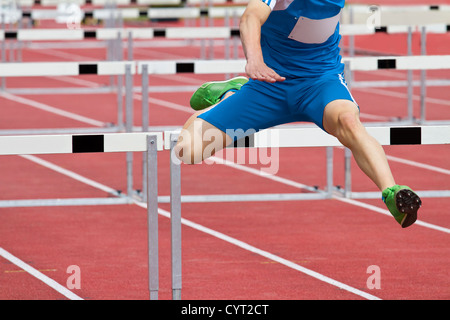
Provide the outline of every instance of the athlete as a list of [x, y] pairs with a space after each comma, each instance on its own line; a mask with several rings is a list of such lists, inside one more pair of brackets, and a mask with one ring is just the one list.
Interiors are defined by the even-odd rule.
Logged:
[[[250, 133], [281, 124], [300, 121], [313, 122], [329, 134], [334, 136], [346, 147], [350, 149], [359, 167], [376, 185], [382, 193], [382, 198], [397, 222], [404, 228], [413, 224], [417, 218], [417, 212], [422, 203], [419, 197], [409, 187], [396, 185], [383, 149], [377, 141], [367, 133], [359, 118], [359, 108], [348, 89], [344, 78], [339, 45], [339, 19], [345, 0], [250, 0], [240, 20], [240, 31], [246, 62], [245, 70], [248, 77], [238, 77], [226, 81], [205, 83], [191, 96], [191, 107], [198, 111], [188, 119], [184, 126], [174, 152], [184, 163], [191, 164], [200, 162], [214, 153]], [[207, 132], [214, 132], [215, 139], [203, 139]]]

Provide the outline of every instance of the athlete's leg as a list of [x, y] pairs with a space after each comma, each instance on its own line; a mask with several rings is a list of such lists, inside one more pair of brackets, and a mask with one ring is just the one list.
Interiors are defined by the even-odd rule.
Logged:
[[229, 91], [222, 96], [222, 91], [223, 82], [213, 82], [198, 89], [194, 95], [199, 96], [208, 96], [208, 99], [194, 99], [208, 102], [217, 100], [219, 94], [222, 99], [219, 103], [208, 109], [197, 113], [190, 117], [184, 126], [175, 149], [175, 155], [185, 163], [190, 164], [199, 163], [230, 144], [258, 131], [285, 122], [285, 118], [290, 115], [285, 96], [285, 89], [289, 84], [289, 80], [275, 84], [251, 80], [244, 85], [232, 86], [238, 90], [234, 93]]
[[[196, 112], [187, 120], [182, 129], [177, 143], [174, 149], [175, 155], [183, 162], [187, 164], [193, 164], [201, 162], [206, 158], [213, 155], [215, 152], [219, 151], [232, 142], [232, 139], [222, 131], [211, 124], [198, 117], [201, 114], [214, 107], [215, 105], [209, 108]], [[223, 96], [222, 101], [235, 93], [231, 90]]]
[[350, 149], [357, 163], [362, 170], [378, 187], [382, 192], [382, 197], [389, 210], [399, 224], [404, 228], [413, 224], [417, 218], [417, 213], [422, 203], [419, 197], [407, 186], [396, 185], [390, 169], [383, 149], [379, 143], [369, 134], [361, 123], [359, 117], [359, 111], [357, 107], [352, 101], [346, 100], [336, 100], [331, 102], [325, 107], [323, 119], [323, 125], [325, 130], [339, 139], [342, 144]]
[[337, 138], [345, 146], [351, 150], [356, 162], [361, 169], [378, 187], [381, 191], [386, 189], [395, 185], [395, 182], [382, 147], [372, 136], [370, 136], [360, 121], [359, 116], [359, 109], [352, 101], [346, 100], [336, 100], [331, 102], [325, 107], [323, 119], [323, 126], [326, 131]]

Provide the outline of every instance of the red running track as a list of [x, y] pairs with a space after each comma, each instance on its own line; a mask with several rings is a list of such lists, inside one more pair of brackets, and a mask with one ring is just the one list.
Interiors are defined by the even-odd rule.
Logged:
[[[450, 205], [449, 198], [426, 198], [418, 220], [432, 225], [417, 224], [403, 231], [390, 216], [381, 213], [386, 209], [380, 199], [344, 202], [340, 200], [183, 204], [182, 212], [185, 223], [182, 228], [183, 244], [183, 299], [284, 299], [289, 300], [312, 299], [366, 299], [365, 293], [381, 299], [449, 299], [449, 279], [446, 271], [450, 258], [448, 234], [450, 220], [445, 209]], [[0, 209], [0, 247], [65, 288], [69, 277], [68, 266], [79, 265], [81, 272], [81, 289], [71, 289], [73, 293], [84, 299], [148, 299], [146, 210], [137, 205], [46, 207]], [[1, 200], [12, 199], [94, 197], [108, 196], [105, 191], [35, 163], [39, 158], [115, 190], [126, 190], [124, 154], [84, 154], [80, 155], [50, 155], [35, 157], [6, 156], [1, 158], [0, 174], [2, 178], [0, 188]], [[242, 164], [244, 168], [256, 169], [250, 173], [224, 165], [210, 165], [182, 166], [182, 194], [290, 193], [303, 192], [295, 183], [324, 187], [325, 150], [321, 148], [281, 149], [276, 176], [284, 180], [276, 181], [256, 174], [264, 165]], [[417, 189], [447, 189], [450, 185], [449, 148], [444, 146], [390, 146], [385, 148], [397, 181]], [[1, 129], [93, 127], [86, 123], [40, 110], [10, 98], [0, 97], [0, 125]], [[115, 96], [111, 94], [83, 95], [56, 95], [24, 95], [23, 98], [104, 123], [115, 122]], [[67, 297], [0, 255], [0, 299], [63, 299]], [[364, 115], [384, 117], [405, 116], [406, 98], [404, 89], [384, 88], [376, 90], [353, 90]], [[182, 125], [191, 112], [186, 106], [191, 92], [182, 92], [173, 94], [151, 93], [151, 125]], [[160, 204], [161, 299], [170, 299], [170, 222], [164, 215], [171, 208], [166, 204]], [[107, 78], [79, 77], [84, 83], [68, 83], [69, 79], [8, 79], [8, 87], [36, 87], [91, 86], [109, 83]], [[428, 88], [430, 120], [449, 119], [449, 92], [441, 87]], [[198, 85], [217, 76], [152, 76], [151, 85]], [[391, 51], [400, 40], [377, 35], [371, 40], [357, 39], [358, 48]], [[159, 183], [161, 195], [169, 195], [169, 154], [161, 151], [159, 159]], [[353, 190], [358, 191], [376, 191], [375, 185], [359, 171], [353, 161]], [[147, 54], [143, 49], [141, 57], [184, 56], [180, 48], [158, 48]], [[381, 273], [381, 289], [367, 288], [369, 266], [379, 266]], [[335, 148], [335, 185], [343, 184], [343, 150]], [[79, 57], [102, 59], [102, 50], [59, 50], [55, 53], [69, 53]], [[378, 74], [358, 73], [356, 79], [398, 79], [403, 73], [387, 72]], [[44, 51], [25, 50], [24, 57], [31, 60], [56, 60]], [[140, 187], [140, 154], [135, 154], [135, 186]], [[135, 100], [135, 124], [140, 125], [140, 101], [138, 95]], [[350, 287], [350, 291], [323, 281], [326, 276]], [[302, 267], [318, 273], [317, 278], [300, 271]], [[448, 34], [429, 40], [444, 43]], [[448, 72], [428, 76], [450, 78]], [[436, 53], [449, 53], [444, 50], [436, 47]], [[404, 164], [402, 159], [411, 160], [414, 164]], [[418, 114], [417, 100], [414, 113]], [[432, 166], [425, 169], [421, 164]]]

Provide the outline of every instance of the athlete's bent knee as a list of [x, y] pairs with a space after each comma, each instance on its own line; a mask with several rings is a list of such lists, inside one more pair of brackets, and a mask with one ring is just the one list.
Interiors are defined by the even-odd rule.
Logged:
[[351, 144], [361, 137], [361, 133], [364, 133], [364, 128], [361, 123], [356, 113], [350, 112], [344, 112], [338, 116], [338, 127], [336, 132], [336, 136], [341, 143], [345, 146], [351, 146]]
[[195, 142], [190, 136], [187, 132], [182, 132], [179, 137], [178, 141], [173, 150], [175, 156], [181, 161], [186, 164], [195, 164], [199, 163], [203, 160], [202, 158], [202, 154], [201, 141], [200, 143], [200, 147], [196, 147], [197, 144]]

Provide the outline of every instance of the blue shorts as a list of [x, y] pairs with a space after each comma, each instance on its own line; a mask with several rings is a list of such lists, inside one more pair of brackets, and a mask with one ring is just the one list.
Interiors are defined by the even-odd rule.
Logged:
[[202, 113], [199, 117], [226, 133], [235, 141], [260, 130], [287, 123], [296, 122], [311, 122], [323, 129], [323, 116], [326, 105], [331, 102], [338, 99], [349, 100], [356, 103], [348, 89], [343, 74], [336, 74], [307, 78], [287, 78], [283, 82], [269, 83], [250, 79], [241, 89], [206, 112]]

